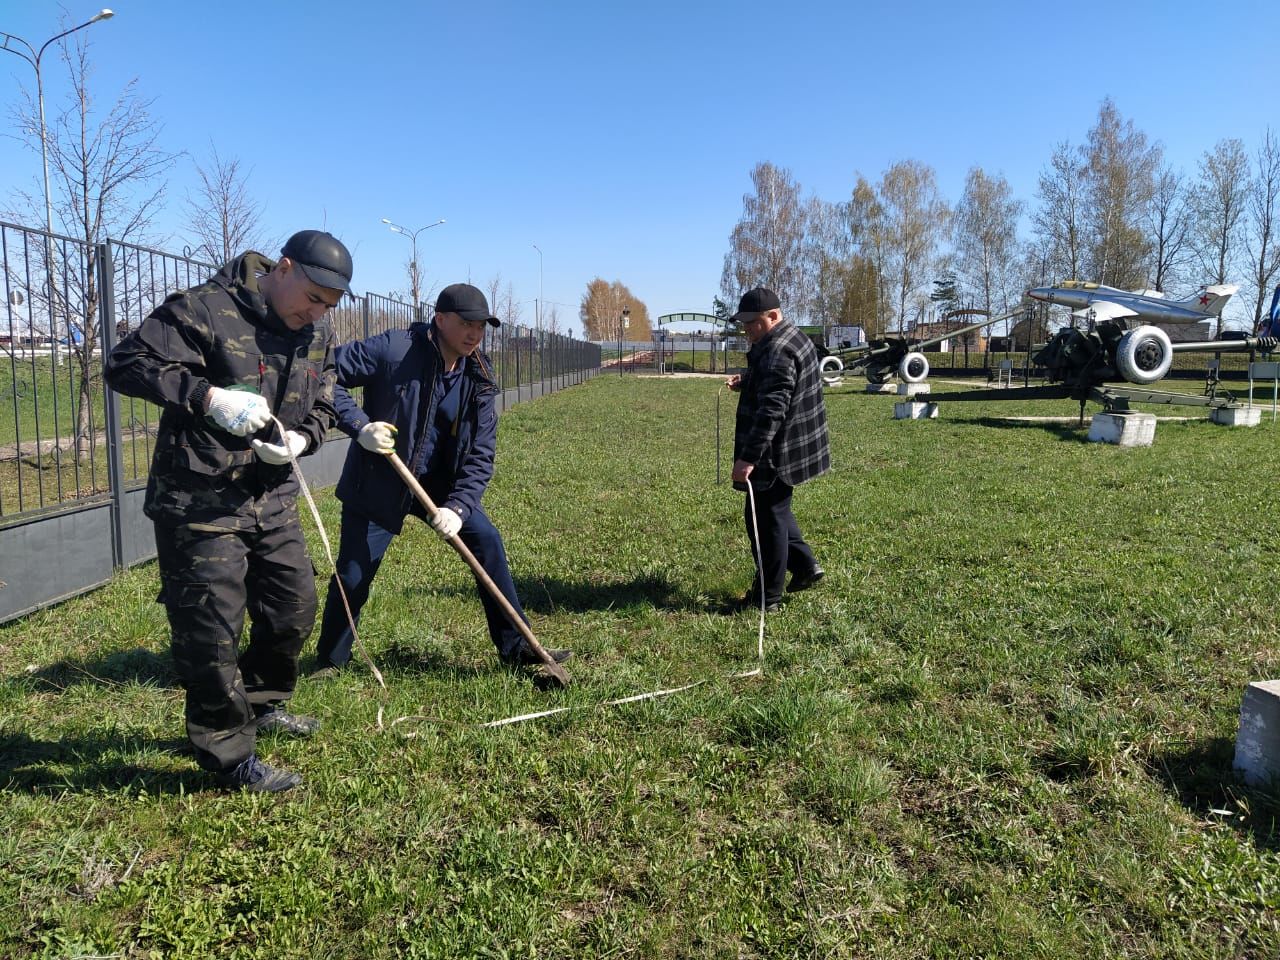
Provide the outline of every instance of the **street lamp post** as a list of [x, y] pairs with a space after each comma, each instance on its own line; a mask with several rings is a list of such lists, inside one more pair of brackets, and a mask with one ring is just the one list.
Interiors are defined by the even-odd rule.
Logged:
[[536, 322], [539, 336], [541, 336], [542, 327], [541, 318], [541, 305], [543, 297], [543, 253], [536, 243], [531, 245], [538, 252], [539, 258], [539, 296], [536, 304], [535, 311]]
[[619, 319], [619, 347], [618, 368], [621, 377], [623, 370], [623, 340], [626, 324], [629, 319], [630, 311], [629, 307], [624, 307], [621, 312]]
[[[56, 285], [54, 277], [52, 237], [53, 232], [51, 195], [47, 149], [47, 139], [41, 69], [41, 60], [44, 52], [52, 43], [99, 21], [111, 18], [114, 14], [111, 9], [104, 8], [89, 20], [49, 39], [37, 51], [23, 38], [0, 30], [0, 48], [18, 56], [32, 65], [36, 75], [40, 141], [42, 156], [43, 182], [46, 213], [46, 259], [48, 271], [50, 336], [53, 343], [53, 359], [57, 362], [56, 332], [53, 328], [53, 308]], [[14, 48], [11, 44], [20, 44], [26, 48], [26, 53]]]
[[[72, 33], [89, 26], [99, 21], [111, 18], [114, 14], [112, 10], [104, 8], [92, 18], [47, 40], [37, 51], [24, 39], [0, 30], [0, 38], [4, 38], [0, 48], [17, 55], [32, 65], [35, 71], [37, 82], [38, 103], [46, 214], [46, 228], [48, 233], [53, 233], [51, 199], [47, 152], [47, 137], [43, 97], [42, 79], [40, 66], [43, 54], [50, 44]], [[11, 43], [21, 43], [26, 49], [26, 53], [12, 47]]]
[[418, 307], [420, 291], [420, 276], [416, 248], [418, 234], [428, 229], [446, 223], [443, 218], [435, 222], [411, 231], [383, 217], [381, 222], [388, 225], [391, 231], [405, 236], [411, 240], [412, 249], [410, 265], [411, 294], [415, 311]]

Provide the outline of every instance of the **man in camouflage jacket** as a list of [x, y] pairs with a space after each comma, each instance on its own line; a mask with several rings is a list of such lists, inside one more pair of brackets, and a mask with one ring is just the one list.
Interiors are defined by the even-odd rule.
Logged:
[[748, 539], [752, 545], [758, 572], [753, 586], [734, 608], [761, 607], [760, 587], [763, 580], [765, 610], [778, 610], [788, 570], [793, 574], [787, 592], [803, 590], [815, 585], [825, 574], [805, 541], [790, 506], [794, 487], [827, 471], [830, 466], [829, 444], [818, 358], [811, 341], [791, 322], [783, 318], [778, 297], [770, 290], [758, 287], [744, 294], [733, 320], [742, 327], [750, 344], [747, 374], [730, 377], [726, 385], [741, 393], [735, 424], [735, 459], [731, 476], [736, 488], [745, 490], [749, 482], [754, 498], [759, 541], [757, 553], [750, 498], [744, 507]]
[[[209, 282], [166, 298], [107, 358], [106, 377], [113, 389], [163, 407], [143, 510], [154, 522], [163, 601], [171, 627], [171, 649], [186, 692], [186, 728], [200, 766], [216, 773], [223, 784], [258, 791], [285, 791], [301, 782], [297, 775], [265, 764], [255, 755], [258, 731], [311, 734], [319, 723], [283, 710], [297, 679], [299, 653], [314, 624], [317, 604], [314, 574], [299, 521], [293, 458], [317, 450], [334, 421], [334, 332], [324, 316], [350, 288], [352, 258], [340, 241], [325, 232], [305, 230], [289, 238], [277, 263], [251, 251], [229, 262]], [[252, 623], [247, 646], [239, 644], [247, 610]]]

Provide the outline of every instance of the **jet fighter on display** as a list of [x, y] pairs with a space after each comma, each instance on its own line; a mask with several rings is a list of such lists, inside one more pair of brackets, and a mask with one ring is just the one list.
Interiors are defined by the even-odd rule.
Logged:
[[1235, 283], [1205, 286], [1191, 296], [1181, 300], [1170, 300], [1157, 291], [1126, 291], [1092, 282], [1069, 280], [1058, 285], [1034, 288], [1027, 291], [1030, 297], [1040, 301], [1072, 308], [1074, 316], [1099, 322], [1133, 318], [1146, 323], [1194, 323], [1218, 317], [1238, 287]]

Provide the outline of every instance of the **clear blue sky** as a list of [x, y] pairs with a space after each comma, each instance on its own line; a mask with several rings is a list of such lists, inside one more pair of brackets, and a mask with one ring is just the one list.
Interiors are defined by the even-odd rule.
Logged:
[[[1251, 153], [1268, 125], [1280, 129], [1280, 83], [1276, 71], [1280, 2], [1258, 0], [1207, 5], [1180, 0], [1045, 5], [1020, 3], [652, 2], [643, 4], [472, 2], [467, 3], [118, 0], [115, 18], [90, 26], [95, 88], [105, 100], [133, 77], [164, 125], [166, 146], [207, 162], [211, 143], [252, 170], [250, 185], [272, 234], [324, 225], [352, 247], [358, 290], [402, 290], [409, 243], [379, 222], [383, 216], [410, 227], [448, 219], [419, 237], [419, 254], [431, 286], [469, 278], [482, 287], [497, 272], [513, 282], [529, 323], [539, 288], [538, 246], [543, 250], [543, 298], [577, 325], [577, 306], [590, 278], [621, 279], [658, 314], [709, 310], [752, 165], [764, 160], [789, 168], [806, 192], [830, 201], [847, 198], [859, 171], [873, 181], [893, 161], [914, 157], [934, 167], [944, 196], [954, 204], [970, 166], [1005, 174], [1019, 197], [1032, 204], [1037, 176], [1058, 141], [1081, 142], [1107, 95], [1187, 173], [1221, 137], [1241, 137]], [[0, 0], [0, 29], [39, 44], [59, 31], [59, 5], [48, 0]], [[40, 193], [40, 156], [5, 136], [0, 143], [0, 200], [18, 183]], [[185, 195], [195, 175], [190, 158], [172, 172], [169, 203], [155, 240], [167, 248], [182, 247]], [[34, 71], [17, 57], [0, 53], [0, 108], [9, 134], [21, 84], [34, 88]], [[42, 68], [50, 112], [67, 94], [66, 69], [49, 53]], [[63, 0], [72, 26], [97, 13], [97, 2]]]

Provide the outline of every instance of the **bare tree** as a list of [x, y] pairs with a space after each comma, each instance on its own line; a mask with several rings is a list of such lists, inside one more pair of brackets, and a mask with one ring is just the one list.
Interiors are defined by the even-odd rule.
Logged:
[[1085, 171], [1070, 143], [1064, 141], [1055, 148], [1048, 168], [1040, 173], [1038, 188], [1039, 206], [1034, 217], [1036, 233], [1043, 239], [1042, 250], [1047, 256], [1048, 273], [1055, 279], [1078, 278], [1081, 274], [1083, 251], [1083, 202]]
[[248, 186], [248, 171], [242, 171], [239, 159], [220, 156], [215, 145], [210, 144], [211, 158], [207, 166], [194, 162], [200, 183], [193, 198], [189, 192], [186, 200], [190, 228], [195, 240], [194, 257], [216, 264], [224, 264], [246, 250], [252, 249], [269, 254], [276, 245], [268, 241], [261, 227], [261, 205], [252, 199]]
[[1194, 244], [1202, 267], [1208, 275], [1206, 283], [1226, 284], [1238, 252], [1242, 222], [1248, 193], [1249, 162], [1240, 139], [1230, 138], [1218, 142], [1212, 150], [1205, 153], [1200, 163], [1199, 178], [1192, 193], [1195, 216]]
[[1159, 166], [1161, 154], [1160, 146], [1149, 144], [1146, 135], [1135, 128], [1131, 120], [1123, 120], [1113, 102], [1107, 97], [1100, 107], [1097, 120], [1080, 150], [1085, 179], [1083, 218], [1087, 270], [1097, 282], [1128, 288], [1142, 285], [1148, 254], [1147, 240], [1142, 227], [1142, 219], [1150, 202], [1155, 174]]
[[1017, 221], [1023, 205], [1014, 198], [1008, 181], [1002, 176], [990, 177], [980, 167], [969, 170], [963, 195], [955, 213], [953, 233], [959, 268], [963, 276], [962, 285], [976, 292], [982, 306], [990, 315], [998, 308], [1001, 312], [1008, 308], [1012, 271], [1017, 250]]
[[[87, 34], [75, 34], [59, 42], [59, 53], [71, 83], [66, 102], [45, 131], [56, 228], [77, 240], [75, 247], [62, 246], [63, 256], [48, 264], [50, 296], [45, 299], [52, 333], [58, 337], [60, 316], [67, 345], [80, 379], [74, 443], [78, 457], [84, 456], [91, 441], [90, 420], [94, 397], [101, 388], [101, 363], [97, 320], [100, 296], [96, 266], [95, 245], [109, 238], [119, 241], [143, 239], [164, 196], [164, 176], [179, 156], [160, 147], [161, 126], [149, 115], [153, 101], [141, 99], [136, 92], [137, 79], [128, 82], [103, 117], [96, 110], [89, 84], [91, 69]], [[27, 91], [25, 108], [15, 117], [22, 137], [38, 148], [41, 132], [38, 105]], [[41, 206], [31, 195], [21, 195], [30, 210]]]
[[501, 272], [496, 272], [487, 285], [488, 302], [495, 316], [499, 317], [503, 323], [510, 324], [514, 326], [519, 324], [523, 311], [522, 305], [516, 300], [512, 281], [507, 281], [504, 288]]
[[1280, 271], [1280, 239], [1277, 220], [1280, 215], [1280, 144], [1272, 128], [1267, 128], [1256, 155], [1256, 174], [1252, 181], [1247, 203], [1246, 250], [1249, 262], [1250, 279], [1255, 297], [1252, 330], [1258, 330], [1264, 311], [1268, 308], [1271, 289]]
[[868, 337], [879, 337], [887, 330], [891, 300], [886, 269], [887, 241], [884, 207], [871, 184], [860, 173], [848, 203], [843, 206], [847, 227], [850, 256], [846, 286], [846, 303], [843, 311], [853, 324], [862, 324]]
[[894, 163], [882, 176], [878, 193], [884, 210], [886, 265], [893, 284], [899, 329], [904, 329], [908, 313], [908, 304], [927, 303], [927, 291], [922, 287], [935, 268], [935, 250], [949, 224], [950, 212], [938, 193], [933, 169], [919, 161], [909, 160]]
[[776, 167], [769, 163], [760, 163], [750, 172], [754, 191], [743, 196], [743, 215], [730, 234], [730, 249], [725, 258], [720, 290], [726, 301], [736, 303], [741, 293], [757, 286], [767, 286], [778, 295], [785, 308], [793, 310], [801, 309], [801, 292], [806, 288], [803, 281], [804, 265], [805, 210], [800, 195], [800, 187], [788, 170]]
[[1189, 226], [1189, 213], [1183, 175], [1167, 168], [1156, 175], [1146, 217], [1146, 230], [1151, 251], [1149, 260], [1148, 285], [1155, 290], [1167, 291], [1171, 284], [1177, 281], [1188, 254]]

